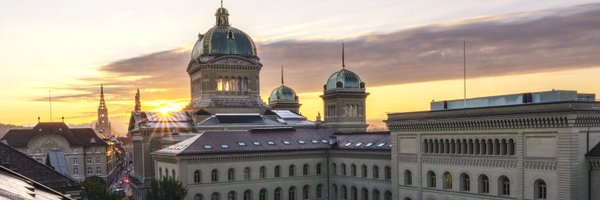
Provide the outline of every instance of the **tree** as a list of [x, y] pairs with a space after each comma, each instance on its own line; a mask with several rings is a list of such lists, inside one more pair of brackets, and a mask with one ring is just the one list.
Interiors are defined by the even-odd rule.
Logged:
[[84, 189], [84, 196], [88, 198], [86, 199], [93, 200], [101, 200], [110, 199], [110, 195], [111, 196], [107, 190], [107, 185], [105, 181], [101, 178], [97, 176], [90, 176], [92, 177], [87, 177], [82, 183], [82, 185]]
[[146, 199], [151, 200], [180, 200], [184, 199], [187, 194], [187, 189], [183, 186], [182, 182], [175, 179], [171, 177], [166, 177], [159, 180], [152, 179], [151, 184], [151, 189], [147, 192]]

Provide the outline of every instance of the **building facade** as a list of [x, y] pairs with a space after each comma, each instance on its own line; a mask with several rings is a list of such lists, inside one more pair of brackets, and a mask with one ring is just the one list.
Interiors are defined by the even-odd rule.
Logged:
[[117, 160], [114, 143], [101, 137], [91, 128], [70, 128], [65, 124], [61, 122], [42, 122], [30, 129], [11, 129], [1, 140], [11, 146], [28, 155], [41, 163], [47, 163], [55, 168], [57, 171], [78, 181], [83, 181], [86, 177], [93, 176], [98, 176], [108, 181], [114, 180], [115, 173], [117, 165]]

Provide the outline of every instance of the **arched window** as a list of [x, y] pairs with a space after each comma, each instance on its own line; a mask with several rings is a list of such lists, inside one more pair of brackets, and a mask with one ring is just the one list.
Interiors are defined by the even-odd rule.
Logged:
[[508, 147], [506, 139], [502, 139], [501, 142], [501, 155], [506, 155], [508, 154], [507, 147]]
[[481, 174], [478, 179], [479, 185], [479, 193], [488, 194], [490, 190], [489, 189], [489, 178], [485, 175]]
[[460, 180], [460, 185], [461, 191], [470, 191], [470, 176], [464, 173], [462, 175], [461, 173]]
[[345, 185], [342, 185], [341, 188], [341, 195], [343, 200], [347, 200], [348, 198], [347, 189]]
[[266, 178], [266, 168], [265, 166], [261, 166], [259, 174], [259, 177], [262, 179]]
[[237, 200], [237, 193], [234, 191], [230, 191], [228, 194], [228, 198], [226, 199], [231, 200]]
[[372, 196], [372, 200], [380, 200], [380, 194], [379, 190], [375, 189], [374, 188]]
[[486, 141], [484, 138], [482, 141], [481, 139], [480, 146], [481, 144], [480, 153], [482, 155], [486, 155], [487, 153]]
[[[163, 174], [162, 176], [162, 169], [160, 166], [158, 171], [159, 175], [159, 176], [157, 177], [162, 178]], [[89, 175], [89, 172], [88, 173]]]
[[407, 170], [405, 170], [404, 175], [404, 184], [407, 185], [412, 185], [412, 175], [411, 171]]
[[199, 194], [194, 195], [194, 200], [204, 200], [204, 196], [202, 194], [198, 193]]
[[296, 198], [296, 188], [293, 186], [289, 188], [288, 193], [288, 199], [291, 200], [295, 200]]
[[515, 155], [515, 143], [513, 139], [509, 139], [508, 146], [508, 154], [511, 155]]
[[289, 165], [289, 172], [288, 173], [290, 177], [296, 176], [295, 175], [295, 165], [291, 165], [290, 167]]
[[175, 179], [176, 177], [176, 173], [174, 169], [172, 169], [173, 178]]
[[494, 154], [492, 155], [500, 155], [500, 141], [497, 139], [495, 139], [494, 142], [493, 147], [494, 145]]
[[385, 180], [391, 180], [392, 175], [391, 174], [391, 168], [388, 166], [386, 166], [384, 172], [385, 170], [384, 174], [385, 172], [384, 176], [385, 174]]
[[534, 184], [535, 194], [535, 199], [547, 199], [547, 186], [545, 182], [545, 181], [539, 179], [537, 180], [536, 180]]
[[278, 188], [275, 189], [274, 194], [274, 200], [282, 200], [282, 196], [281, 192], [282, 194], [282, 189], [278, 187]]
[[351, 166], [351, 176], [357, 176], [356, 167], [355, 163], [354, 165], [353, 163]]
[[250, 190], [246, 190], [244, 193], [244, 198], [242, 199], [247, 200], [252, 200], [252, 191]]
[[334, 184], [332, 186], [333, 193], [332, 196], [333, 194], [333, 199], [337, 199], [338, 197], [338, 193], [337, 186], [338, 185]]
[[309, 169], [309, 165], [308, 164], [304, 164], [303, 167], [303, 176], [307, 176], [309, 172], [308, 173]]
[[366, 178], [367, 176], [367, 170], [368, 172], [367, 167], [366, 165], [362, 165], [361, 170], [361, 174], [363, 178]]
[[436, 186], [436, 175], [433, 171], [429, 171], [427, 174], [427, 185], [428, 187], [435, 188]]
[[244, 170], [244, 180], [250, 180], [251, 178], [251, 171], [250, 167], [246, 167]]
[[212, 182], [216, 182], [220, 181], [218, 179], [218, 171], [217, 169], [213, 169], [211, 173], [211, 180]]
[[341, 165], [342, 175], [345, 176], [347, 175], [346, 170], [346, 165], [344, 164]]
[[505, 176], [501, 176], [498, 180], [499, 185], [498, 189], [499, 193], [499, 195], [506, 195], [506, 196], [510, 195], [510, 183], [509, 179]]
[[263, 188], [263, 190], [262, 188], [259, 192], [259, 200], [267, 200], [267, 190]]
[[196, 170], [194, 173], [194, 183], [200, 183], [201, 181], [201, 172], [200, 170]]
[[384, 197], [385, 195], [384, 200], [392, 200], [392, 193], [390, 191], [386, 191]]
[[318, 184], [316, 188], [316, 197], [318, 198], [322, 198], [323, 196], [323, 186], [322, 184]]
[[228, 171], [228, 181], [235, 181], [235, 170], [232, 168], [231, 167]]
[[321, 163], [318, 163], [316, 166], [316, 173], [317, 175], [321, 175], [321, 172], [322, 168], [321, 170], [322, 166]]
[[369, 193], [367, 189], [366, 188], [362, 188], [361, 191], [361, 200], [369, 200]]
[[223, 84], [224, 86], [223, 82], [223, 78], [222, 77], [218, 77], [217, 82], [217, 91], [223, 91], [224, 89]]
[[373, 174], [373, 178], [375, 179], [379, 179], [379, 170], [378, 166], [373, 166], [372, 172]]
[[351, 186], [351, 200], [358, 200], [358, 193], [357, 188], [353, 186], [352, 188]]
[[310, 186], [306, 185], [304, 185], [302, 194], [302, 198], [303, 200], [305, 199], [309, 199], [310, 193]]
[[214, 192], [213, 194], [212, 192], [211, 199], [212, 200], [220, 200], [221, 198], [220, 193], [216, 192]]
[[[166, 167], [165, 169], [165, 176], [168, 177], [169, 177], [169, 171]], [[88, 168], [91, 174], [91, 167], [88, 167]]]
[[334, 163], [332, 163], [331, 168], [332, 168], [331, 171], [334, 176], [337, 175], [337, 165]]
[[223, 91], [230, 91], [230, 81], [229, 77], [225, 77], [224, 80]]
[[428, 144], [429, 146], [428, 140], [424, 140], [423, 146], [424, 152], [425, 153], [429, 153], [428, 148]]
[[274, 177], [280, 177], [281, 175], [280, 176], [281, 172], [281, 168], [280, 166], [276, 166], [274, 169]]
[[445, 189], [452, 189], [452, 176], [449, 172], [445, 172], [443, 175], [444, 180], [443, 187]]

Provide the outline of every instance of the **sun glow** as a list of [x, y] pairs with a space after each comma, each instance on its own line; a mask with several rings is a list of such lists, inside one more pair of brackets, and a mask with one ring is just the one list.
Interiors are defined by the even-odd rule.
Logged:
[[160, 112], [163, 116], [168, 115], [168, 114], [173, 112], [180, 111], [186, 106], [180, 103], [168, 102], [163, 102], [158, 107], [153, 110], [156, 112]]

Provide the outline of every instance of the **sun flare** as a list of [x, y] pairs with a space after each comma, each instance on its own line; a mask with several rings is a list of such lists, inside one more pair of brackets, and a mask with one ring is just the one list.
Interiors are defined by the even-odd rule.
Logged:
[[162, 114], [163, 115], [167, 115], [170, 113], [180, 111], [184, 108], [184, 105], [180, 103], [168, 102], [163, 102], [165, 103], [160, 103], [162, 104], [153, 111], [158, 112]]

